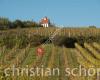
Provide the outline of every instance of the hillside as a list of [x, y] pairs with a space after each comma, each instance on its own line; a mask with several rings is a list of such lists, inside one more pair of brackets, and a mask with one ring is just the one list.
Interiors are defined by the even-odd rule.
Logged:
[[[99, 78], [98, 70], [97, 70], [100, 66], [100, 29], [96, 28], [25, 28], [23, 29], [16, 29], [4, 30], [0, 31], [0, 79], [3, 80], [9, 80], [7, 79], [14, 80], [59, 80], [95, 80]], [[84, 68], [87, 71], [85, 72], [80, 70]], [[17, 71], [14, 71], [14, 69], [17, 69]], [[36, 69], [40, 69], [39, 71]], [[24, 67], [24, 72], [23, 70]], [[95, 73], [94, 71], [95, 69]], [[88, 74], [87, 72], [88, 70]]]

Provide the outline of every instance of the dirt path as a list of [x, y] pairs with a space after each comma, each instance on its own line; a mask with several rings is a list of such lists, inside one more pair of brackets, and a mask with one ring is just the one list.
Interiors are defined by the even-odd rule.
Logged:
[[[48, 62], [48, 64], [47, 68], [54, 69], [52, 68], [58, 67], [57, 63], [59, 63], [59, 60], [55, 60], [58, 59], [59, 56], [57, 47], [53, 46], [52, 48], [52, 52], [50, 58]], [[44, 79], [42, 80], [56, 80], [54, 79], [59, 80], [59, 78], [51, 75], [52, 76], [47, 77]]]
[[66, 49], [67, 48], [63, 47], [62, 52], [59, 56], [60, 56], [60, 65], [61, 73], [60, 71], [61, 74], [59, 80], [69, 80], [69, 78], [70, 77], [66, 76], [65, 68], [69, 67], [68, 66], [68, 62], [66, 53]]
[[[72, 49], [66, 49], [66, 53], [68, 62], [68, 67], [72, 70], [74, 68], [76, 68], [77, 62], [76, 64], [77, 61], [75, 57], [74, 50]], [[70, 75], [70, 79], [68, 80], [79, 80], [81, 79], [77, 79], [79, 78], [72, 75]]]

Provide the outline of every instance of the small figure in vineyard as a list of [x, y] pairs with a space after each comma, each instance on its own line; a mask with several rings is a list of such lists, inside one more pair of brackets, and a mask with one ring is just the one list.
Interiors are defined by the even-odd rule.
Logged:
[[36, 50], [37, 60], [40, 60], [44, 54], [44, 49], [42, 47], [38, 47]]

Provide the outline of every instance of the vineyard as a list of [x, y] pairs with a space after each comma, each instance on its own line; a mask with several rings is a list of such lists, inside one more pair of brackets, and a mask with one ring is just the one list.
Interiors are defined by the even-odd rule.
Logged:
[[[58, 29], [57, 32], [56, 29], [54, 28], [49, 28], [51, 29], [45, 28], [43, 29], [41, 28], [37, 29], [31, 30], [28, 29], [3, 31], [0, 32], [0, 80], [100, 80], [100, 38], [100, 29], [69, 29]], [[79, 70], [80, 69], [77, 70], [75, 69], [80, 67], [85, 69], [88, 70], [92, 67], [91, 71], [89, 71], [84, 74], [84, 70], [81, 74], [83, 75], [78, 74]], [[52, 37], [51, 36], [55, 31], [56, 31], [56, 32], [54, 36], [52, 42], [46, 43], [44, 43], [48, 40], [48, 36]], [[43, 54], [39, 56], [37, 55], [38, 51], [37, 53], [38, 48], [42, 48], [43, 50]], [[22, 68], [27, 68], [25, 69], [33, 68], [35, 68], [34, 69], [33, 71], [27, 70], [21, 71], [21, 67]], [[19, 68], [20, 70], [17, 70], [15, 71], [16, 73], [14, 73], [12, 68], [13, 64], [16, 68]], [[37, 67], [41, 68], [38, 72], [40, 72], [41, 73], [35, 74], [37, 72], [35, 69]], [[63, 37], [58, 37], [61, 36], [67, 37], [67, 39], [64, 39], [66, 38], [59, 40]], [[9, 69], [6, 71], [8, 71], [6, 75], [5, 73], [5, 69]], [[99, 71], [95, 72], [93, 72], [95, 68], [96, 71], [98, 69]], [[67, 45], [63, 45], [64, 42]], [[74, 46], [70, 45], [71, 44], [75, 45]], [[17, 74], [17, 71], [18, 72], [20, 73]]]
[[23, 33], [21, 32], [31, 34], [37, 34], [43, 36], [48, 36], [52, 35], [56, 30], [57, 34], [57, 35], [62, 36], [74, 37], [77, 36], [75, 37], [82, 36], [88, 36], [86, 37], [91, 36], [99, 36], [100, 34], [100, 29], [98, 28], [59, 28], [53, 27], [45, 28], [41, 27], [39, 28], [28, 28], [16, 29], [4, 30], [0, 31], [0, 34], [13, 33], [21, 33], [19, 32]]

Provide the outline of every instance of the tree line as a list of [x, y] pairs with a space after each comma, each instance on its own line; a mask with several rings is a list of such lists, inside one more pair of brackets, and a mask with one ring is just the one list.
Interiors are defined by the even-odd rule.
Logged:
[[10, 21], [8, 18], [0, 17], [0, 30], [9, 29], [22, 28], [30, 28], [34, 27], [32, 28], [37, 27], [42, 27], [40, 24], [34, 21], [29, 20], [25, 21], [20, 20], [18, 19], [14, 21]]
[[[30, 28], [34, 27], [32, 28], [39, 27], [43, 27], [40, 25], [41, 24], [34, 21], [30, 20], [24, 21], [17, 19], [15, 21], [11, 21], [7, 18], [3, 17], [0, 17], [0, 30], [10, 29], [21, 28]], [[91, 28], [96, 28], [96, 26], [92, 25], [87, 27]], [[55, 27], [55, 24], [50, 23], [50, 27]]]

